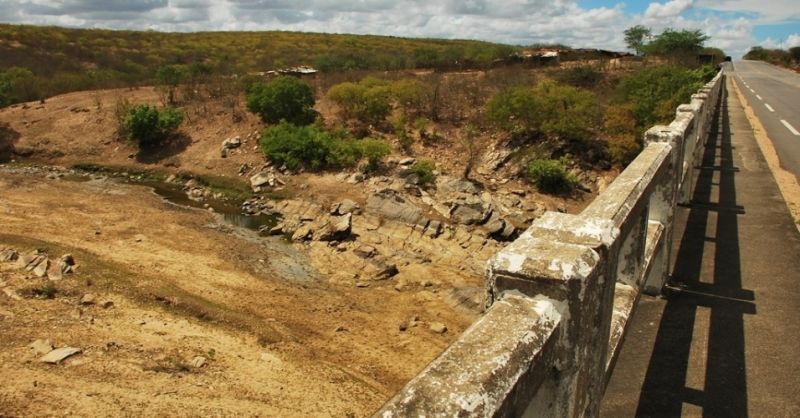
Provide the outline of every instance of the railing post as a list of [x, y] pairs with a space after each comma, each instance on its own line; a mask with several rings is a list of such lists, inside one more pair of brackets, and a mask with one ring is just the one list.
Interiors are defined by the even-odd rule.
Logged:
[[680, 194], [680, 189], [682, 182], [687, 187], [682, 178], [684, 171], [685, 138], [678, 131], [666, 126], [655, 126], [645, 133], [645, 145], [652, 143], [668, 143], [672, 149], [668, 172], [656, 186], [650, 197], [648, 214], [649, 221], [661, 223], [664, 229], [663, 245], [654, 253], [650, 273], [646, 276], [643, 291], [650, 295], [659, 295], [669, 276], [672, 257], [672, 242], [674, 226], [674, 218], [676, 207]]
[[[490, 260], [488, 268], [489, 278], [487, 289], [489, 303], [506, 291], [517, 291], [532, 297], [542, 295], [558, 302], [562, 309], [563, 331], [557, 345], [557, 366], [550, 383], [554, 388], [548, 410], [527, 411], [533, 416], [577, 417], [597, 415], [604, 390], [604, 378], [614, 291], [613, 275], [616, 269], [616, 257], [608, 255], [618, 250], [614, 247], [618, 231], [610, 220], [590, 219], [578, 216], [549, 212], [536, 221], [525, 233]], [[542, 403], [533, 401], [532, 408], [538, 408]]]

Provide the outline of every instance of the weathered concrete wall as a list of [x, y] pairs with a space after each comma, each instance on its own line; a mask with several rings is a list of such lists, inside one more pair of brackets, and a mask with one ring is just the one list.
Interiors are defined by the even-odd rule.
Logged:
[[691, 103], [678, 107], [675, 120], [669, 126], [655, 126], [645, 133], [645, 149], [608, 188], [578, 216], [549, 212], [534, 222], [531, 227], [488, 262], [486, 313], [378, 412], [375, 417], [464, 416], [501, 417], [512, 416], [541, 417], [545, 416], [564, 417], [596, 416], [607, 383], [626, 333], [627, 325], [642, 291], [659, 292], [668, 274], [675, 206], [689, 197], [701, 142], [706, 138], [723, 83], [721, 73], [692, 97]]

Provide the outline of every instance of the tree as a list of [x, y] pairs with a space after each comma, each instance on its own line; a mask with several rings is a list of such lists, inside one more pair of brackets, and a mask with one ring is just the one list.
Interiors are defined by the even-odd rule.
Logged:
[[541, 83], [533, 89], [524, 86], [514, 87], [493, 97], [488, 103], [486, 111], [488, 119], [497, 126], [513, 133], [522, 133], [535, 131], [569, 140], [581, 140], [586, 136], [599, 117], [597, 98], [591, 92], [570, 86], [565, 86], [549, 81]]
[[308, 84], [297, 78], [289, 76], [280, 76], [267, 83], [258, 83], [252, 86], [246, 98], [248, 111], [259, 114], [265, 123], [275, 124], [283, 120], [296, 125], [307, 125], [313, 122], [316, 117], [316, 113], [313, 109], [315, 100], [312, 89]]
[[641, 55], [645, 43], [645, 39], [651, 37], [651, 29], [641, 25], [636, 25], [630, 28], [629, 28], [624, 31], [625, 38], [624, 38], [628, 48], [633, 49], [637, 55]]
[[176, 100], [175, 93], [178, 86], [184, 78], [186, 76], [180, 67], [173, 65], [166, 65], [159, 68], [156, 72], [156, 80], [160, 87], [165, 90], [166, 98], [166, 104], [171, 105], [175, 104]]
[[686, 65], [691, 65], [696, 64], [697, 55], [703, 50], [704, 44], [710, 38], [699, 30], [683, 30], [677, 31], [670, 29], [666, 29], [665, 31], [656, 36], [654, 40], [644, 47], [645, 52], [650, 54], [664, 56], [676, 63], [680, 63]]
[[355, 118], [364, 123], [374, 124], [382, 121], [390, 114], [392, 99], [392, 89], [386, 81], [372, 77], [366, 77], [358, 83], [345, 82], [332, 86], [327, 93], [328, 98], [341, 107], [345, 116], [349, 118]]
[[141, 104], [132, 107], [128, 112], [124, 120], [124, 128], [128, 138], [136, 142], [141, 148], [157, 146], [171, 134], [176, 130], [183, 120], [183, 115], [180, 110], [173, 108], [167, 108], [159, 109], [154, 106], [150, 106], [145, 104]]

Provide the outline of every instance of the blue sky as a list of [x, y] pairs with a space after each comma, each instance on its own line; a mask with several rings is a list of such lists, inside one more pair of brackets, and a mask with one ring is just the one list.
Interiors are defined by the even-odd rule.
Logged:
[[228, 30], [294, 30], [314, 32], [376, 34], [400, 36], [475, 39], [523, 45], [539, 42], [557, 42], [572, 46], [624, 50], [623, 30], [640, 23], [659, 33], [665, 29], [700, 29], [711, 37], [708, 45], [718, 47], [737, 59], [755, 44], [771, 48], [787, 48], [800, 45], [800, 0], [545, 0], [173, 0], [0, 0], [0, 22], [57, 25], [62, 26], [173, 31]]

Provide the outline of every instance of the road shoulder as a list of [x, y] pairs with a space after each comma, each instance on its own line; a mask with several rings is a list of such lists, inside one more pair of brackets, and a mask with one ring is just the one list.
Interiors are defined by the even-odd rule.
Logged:
[[735, 78], [731, 76], [727, 78], [740, 103], [744, 109], [746, 117], [752, 129], [759, 147], [766, 160], [770, 170], [778, 185], [780, 191], [793, 218], [795, 227], [800, 231], [800, 188], [794, 175], [780, 166], [779, 158], [772, 141], [767, 134], [765, 129], [760, 121], [755, 114], [746, 97], [742, 92]]

